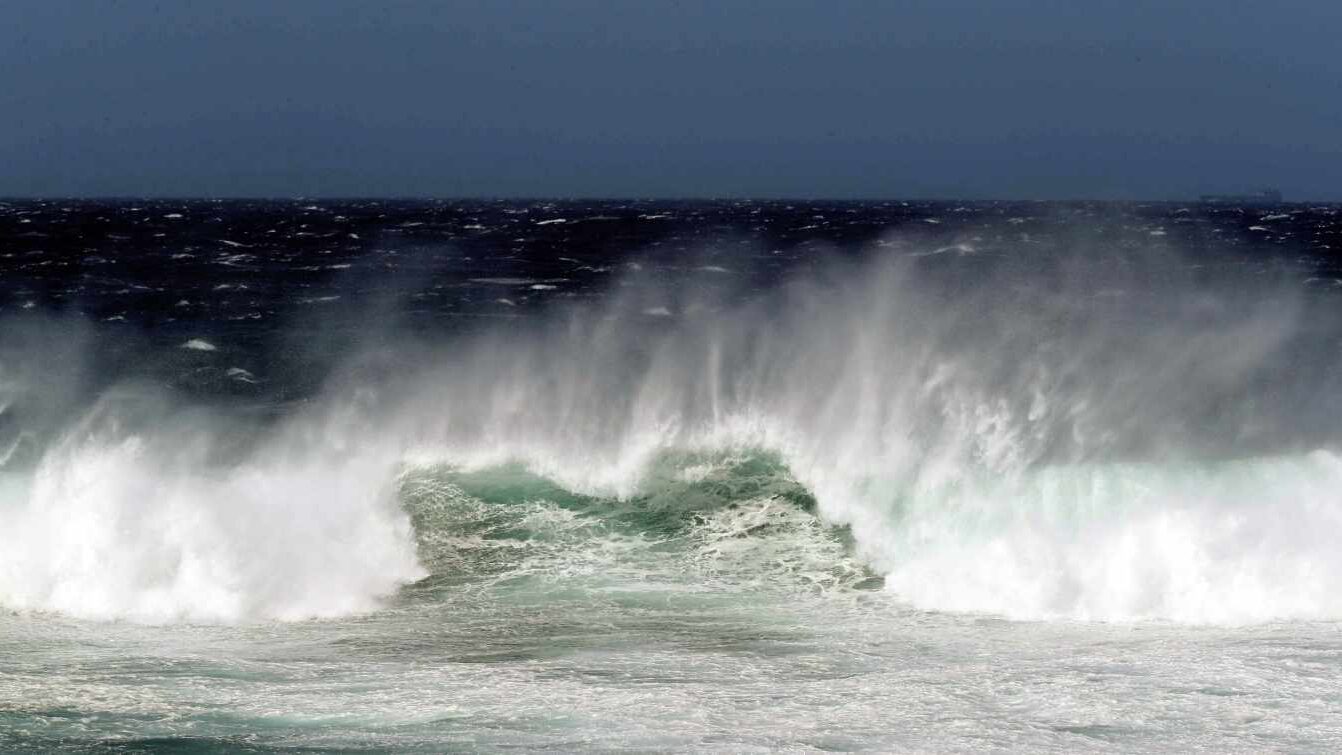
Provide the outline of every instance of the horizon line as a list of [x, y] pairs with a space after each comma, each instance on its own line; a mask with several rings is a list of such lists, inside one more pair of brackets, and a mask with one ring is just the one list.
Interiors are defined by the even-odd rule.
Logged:
[[[342, 202], [377, 201], [452, 202], [461, 201], [506, 202], [828, 202], [835, 203], [924, 202], [1122, 203], [1203, 204], [1253, 204], [1253, 195], [1245, 195], [1243, 203], [1229, 200], [1209, 201], [1202, 196], [1182, 198], [1121, 198], [1065, 197], [1052, 198], [993, 196], [981, 197], [933, 196], [926, 197], [894, 196], [884, 197], [677, 195], [633, 196], [601, 195], [433, 195], [399, 194], [263, 195], [120, 194], [56, 194], [0, 195], [0, 202], [63, 201], [164, 201], [219, 202], [254, 201], [279, 202], [322, 201]], [[1282, 200], [1261, 204], [1340, 204], [1342, 199], [1303, 198]]]

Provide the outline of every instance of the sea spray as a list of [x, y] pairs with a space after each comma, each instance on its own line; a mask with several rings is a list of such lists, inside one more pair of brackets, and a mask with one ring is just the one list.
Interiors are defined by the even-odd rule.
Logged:
[[[239, 431], [223, 413], [150, 399], [152, 420], [129, 420], [108, 393], [48, 443], [21, 498], [5, 502], [0, 602], [9, 607], [148, 621], [298, 619], [373, 610], [447, 559], [426, 559], [397, 484], [407, 468], [440, 465], [471, 471], [512, 463], [567, 492], [596, 500], [586, 517], [646, 498], [657, 462], [670, 454], [759, 452], [777, 455], [782, 475], [803, 485], [821, 521], [849, 532], [851, 550], [901, 598], [921, 607], [1017, 616], [1229, 622], [1337, 616], [1342, 607], [1330, 588], [1342, 575], [1330, 543], [1342, 536], [1337, 465], [1331, 451], [1337, 408], [1309, 397], [1335, 394], [1337, 353], [1310, 348], [1337, 336], [1333, 323], [1302, 315], [1308, 305], [1286, 277], [1238, 270], [1202, 271], [1171, 255], [916, 255], [873, 252], [859, 260], [834, 260], [760, 290], [738, 283], [669, 282], [635, 270], [598, 303], [553, 305], [541, 318], [400, 347], [393, 339], [347, 356], [346, 367], [307, 406], [269, 424]], [[765, 505], [748, 497], [720, 503], [726, 508]], [[601, 549], [600, 534], [566, 547]]]

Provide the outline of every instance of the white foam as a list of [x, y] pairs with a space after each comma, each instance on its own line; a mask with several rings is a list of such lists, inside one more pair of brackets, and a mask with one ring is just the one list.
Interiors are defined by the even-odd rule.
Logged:
[[209, 352], [216, 351], [218, 347], [205, 340], [197, 338], [193, 338], [181, 344], [180, 348], [190, 350]]
[[408, 524], [390, 496], [395, 469], [392, 458], [375, 452], [346, 456], [338, 448], [271, 442], [243, 463], [228, 469], [209, 469], [191, 450], [191, 443], [166, 443], [146, 435], [107, 436], [82, 428], [46, 454], [21, 501], [0, 501], [0, 604], [10, 609], [52, 611], [93, 619], [125, 619], [142, 622], [230, 622], [271, 619], [288, 620], [335, 616], [375, 609], [400, 584], [421, 577]]
[[1009, 480], [964, 480], [915, 492], [895, 518], [881, 501], [842, 483], [826, 490], [827, 509], [855, 525], [862, 555], [887, 577], [887, 588], [922, 608], [995, 613], [1016, 618], [1124, 621], [1151, 619], [1228, 624], [1284, 619], [1338, 618], [1342, 608], [1331, 587], [1342, 577], [1342, 554], [1327, 544], [1342, 536], [1342, 464], [1335, 455], [1319, 452], [1305, 456], [1184, 466], [1145, 464], [1050, 468]]

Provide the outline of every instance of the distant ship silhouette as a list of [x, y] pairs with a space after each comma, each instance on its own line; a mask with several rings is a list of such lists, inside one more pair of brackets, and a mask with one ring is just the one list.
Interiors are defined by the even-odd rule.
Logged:
[[1266, 188], [1256, 193], [1244, 194], [1205, 194], [1200, 196], [1200, 201], [1207, 203], [1245, 204], [1279, 204], [1284, 200], [1281, 193], [1278, 189]]

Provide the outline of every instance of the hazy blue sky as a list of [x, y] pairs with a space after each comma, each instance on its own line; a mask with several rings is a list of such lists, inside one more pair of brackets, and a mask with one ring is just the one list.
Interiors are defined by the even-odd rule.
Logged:
[[493, 0], [418, 2], [323, 0], [3, 0], [0, 4], [0, 195], [308, 195], [1177, 197], [1274, 185], [1298, 200], [1342, 197], [1342, 0], [995, 1]]

